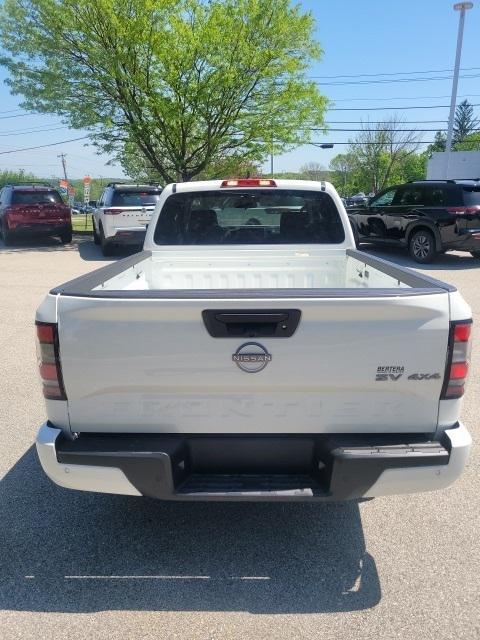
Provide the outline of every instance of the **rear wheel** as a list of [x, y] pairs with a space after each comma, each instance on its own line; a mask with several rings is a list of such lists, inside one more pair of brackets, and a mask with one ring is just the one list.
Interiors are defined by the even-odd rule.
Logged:
[[472, 257], [476, 259], [480, 259], [480, 251], [472, 251], [470, 252], [472, 256]]
[[100, 224], [100, 241], [102, 253], [105, 257], [108, 257], [113, 255], [113, 245], [106, 239], [104, 233], [103, 228]]
[[72, 231], [70, 230], [71, 231], [67, 231], [61, 234], [60, 237], [62, 244], [68, 244], [72, 242]]
[[92, 217], [93, 236], [93, 240], [95, 245], [99, 245], [100, 243], [100, 237], [97, 232], [96, 230], [94, 218]]
[[412, 233], [409, 240], [409, 251], [410, 255], [416, 262], [425, 264], [433, 261], [436, 254], [435, 243], [435, 239], [432, 233], [425, 229], [420, 229]]
[[6, 246], [10, 246], [12, 243], [13, 238], [12, 236], [12, 232], [10, 231], [4, 218], [3, 217], [1, 228], [3, 241], [5, 245]]

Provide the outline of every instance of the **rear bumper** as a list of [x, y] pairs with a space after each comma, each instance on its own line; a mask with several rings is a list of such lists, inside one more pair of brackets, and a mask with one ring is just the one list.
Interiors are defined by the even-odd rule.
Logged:
[[30, 224], [18, 223], [13, 226], [9, 227], [9, 229], [12, 234], [29, 236], [36, 235], [60, 235], [64, 233], [68, 233], [72, 231], [71, 223], [62, 223], [58, 224], [50, 223], [34, 223]]
[[463, 233], [459, 234], [458, 240], [454, 242], [445, 244], [445, 248], [453, 250], [468, 251], [480, 251], [480, 228], [478, 229], [465, 230]]
[[151, 497], [168, 500], [252, 500], [256, 501], [321, 500], [344, 500], [442, 489], [453, 483], [463, 471], [471, 444], [471, 437], [462, 423], [445, 431], [438, 441], [421, 438], [417, 435], [401, 436], [364, 435], [306, 436], [234, 436], [132, 435], [82, 434], [73, 442], [63, 436], [62, 431], [47, 423], [40, 428], [36, 441], [38, 456], [45, 472], [54, 483], [71, 489]]
[[117, 228], [112, 230], [112, 235], [107, 235], [106, 239], [110, 242], [123, 245], [143, 245], [146, 233], [146, 228], [142, 226], [137, 227], [133, 227]]

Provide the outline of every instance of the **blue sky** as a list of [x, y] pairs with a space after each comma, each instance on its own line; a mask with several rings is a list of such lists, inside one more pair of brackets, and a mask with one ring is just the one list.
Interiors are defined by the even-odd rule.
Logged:
[[[317, 37], [324, 51], [323, 59], [313, 66], [309, 75], [323, 77], [318, 80], [322, 92], [335, 104], [326, 117], [332, 128], [358, 128], [361, 120], [379, 120], [396, 113], [409, 122], [428, 120], [447, 121], [448, 107], [423, 109], [417, 107], [431, 105], [449, 105], [451, 79], [384, 83], [354, 84], [330, 84], [342, 82], [389, 80], [403, 78], [416, 79], [449, 74], [436, 72], [453, 68], [459, 14], [453, 11], [451, 0], [344, 0], [340, 2], [326, 2], [319, 0], [303, 0], [300, 4], [315, 15], [317, 26]], [[60, 177], [61, 169], [58, 153], [66, 153], [69, 176], [76, 179], [87, 173], [93, 176], [118, 177], [122, 175], [121, 168], [106, 165], [108, 157], [98, 156], [93, 148], [80, 141], [48, 148], [0, 155], [0, 169], [22, 167], [43, 177]], [[0, 152], [65, 140], [82, 136], [83, 131], [64, 129], [58, 117], [35, 114], [18, 117], [18, 112], [9, 112], [18, 108], [20, 99], [9, 94], [8, 88], [2, 82], [0, 91]], [[476, 0], [476, 6], [467, 13], [462, 58], [463, 75], [479, 75], [472, 78], [459, 78], [459, 101], [467, 96], [472, 104], [480, 103], [480, 1]], [[307, 146], [275, 158], [275, 169], [294, 171], [307, 161], [315, 161], [327, 166], [333, 156], [345, 150], [345, 146], [338, 143], [346, 141], [356, 133], [330, 131], [328, 135], [315, 134], [316, 141], [337, 143], [331, 151]], [[428, 129], [446, 126], [439, 123], [420, 123], [411, 126]], [[358, 74], [389, 74], [409, 72], [403, 76], [365, 77]], [[35, 128], [56, 129], [48, 132], [24, 133]], [[434, 133], [422, 133], [422, 140], [433, 140]], [[340, 75], [359, 76], [352, 78], [325, 78]], [[6, 77], [5, 70], [0, 70], [0, 81]], [[424, 74], [407, 74], [418, 71], [432, 71]], [[480, 107], [475, 107], [476, 114], [480, 116]], [[357, 108], [362, 111], [337, 110]], [[402, 111], [406, 106], [415, 108]]]

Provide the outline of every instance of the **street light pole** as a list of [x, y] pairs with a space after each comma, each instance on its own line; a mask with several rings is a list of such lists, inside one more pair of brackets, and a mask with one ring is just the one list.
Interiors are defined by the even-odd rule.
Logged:
[[453, 132], [453, 127], [456, 104], [458, 81], [461, 57], [465, 16], [466, 11], [473, 7], [473, 2], [461, 2], [455, 4], [453, 7], [455, 11], [460, 11], [457, 40], [457, 44], [451, 98], [446, 145], [445, 170], [445, 178], [448, 178], [450, 157], [451, 151]]

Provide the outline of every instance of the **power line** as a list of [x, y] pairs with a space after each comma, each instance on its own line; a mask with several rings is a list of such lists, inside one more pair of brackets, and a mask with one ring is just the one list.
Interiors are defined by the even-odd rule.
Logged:
[[[318, 146], [323, 144], [340, 145], [382, 145], [382, 142], [357, 142], [353, 141], [343, 142], [330, 142], [326, 143], [314, 141], [306, 144]], [[417, 145], [426, 144], [434, 144], [436, 141], [418, 141], [414, 140], [411, 144], [419, 144]]]
[[[449, 80], [453, 78], [453, 76], [436, 76], [420, 78], [401, 78], [391, 79], [371, 80], [343, 81], [333, 82], [313, 81], [317, 84], [324, 86], [336, 86], [359, 85], [382, 84], [402, 83], [425, 82], [432, 81]], [[459, 75], [459, 78], [465, 79], [472, 78], [476, 78], [480, 77], [480, 74]]]
[[[363, 73], [347, 75], [343, 74], [339, 75], [315, 76], [310, 76], [310, 78], [323, 79], [349, 78], [366, 77], [392, 76], [403, 75], [410, 75], [428, 73], [452, 73], [453, 69], [444, 69], [440, 70], [430, 70], [418, 71], [396, 72], [379, 73], [369, 74], [361, 74]], [[480, 67], [472, 67], [468, 68], [462, 68], [461, 71], [471, 71], [480, 70]]]
[[[401, 128], [399, 129], [377, 128], [373, 131], [380, 132], [393, 132], [397, 133], [406, 132], [412, 133], [429, 132], [435, 132], [439, 129], [409, 129]], [[367, 129], [363, 128], [332, 128], [327, 131], [344, 132], [363, 132]], [[307, 128], [308, 130], [313, 131], [323, 131], [323, 128]], [[471, 132], [476, 132], [480, 131], [480, 129], [471, 129]], [[365, 124], [371, 124], [370, 122]]]
[[30, 150], [40, 149], [41, 148], [50, 147], [71, 142], [87, 139], [90, 136], [84, 136], [76, 138], [48, 144], [35, 146], [31, 147], [12, 150], [6, 151], [0, 151], [0, 155], [8, 154], [13, 153]]
[[67, 128], [68, 127], [62, 126], [58, 127], [56, 127], [47, 129], [33, 130], [21, 131], [23, 130], [7, 133], [0, 133], [0, 137], [7, 137], [12, 136], [32, 134], [60, 130]]
[[10, 119], [14, 118], [30, 116], [35, 115], [35, 116], [42, 115], [44, 114], [42, 114], [22, 113], [20, 114], [5, 116], [0, 116], [0, 120], [6, 119]]
[[[363, 101], [373, 101], [371, 102], [380, 101], [403, 100], [434, 99], [450, 98], [450, 95], [442, 95], [440, 96], [419, 96], [409, 97], [405, 96], [395, 97], [381, 98], [377, 97], [373, 98], [359, 98], [337, 99], [332, 98], [331, 100], [335, 103], [340, 102]], [[456, 96], [459, 98], [463, 98], [480, 97], [480, 94], [464, 94]]]
[[[449, 108], [449, 105], [421, 105], [419, 106], [413, 106], [391, 107], [379, 107], [345, 108], [341, 107], [341, 108], [336, 107], [326, 109], [329, 111], [375, 111], [394, 110], [398, 110], [427, 109], [445, 108]], [[480, 106], [480, 103], [471, 104], [472, 107]]]
[[[358, 120], [352, 121], [330, 121], [325, 123], [326, 125], [335, 124], [384, 124], [385, 121]], [[443, 124], [447, 123], [447, 119], [442, 120], [428, 120], [410, 121], [406, 121], [401, 124], [433, 124], [437, 123], [439, 124]]]

